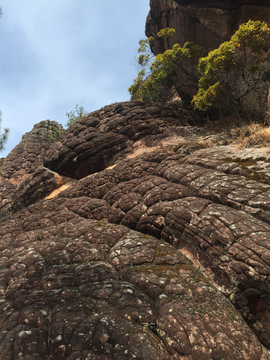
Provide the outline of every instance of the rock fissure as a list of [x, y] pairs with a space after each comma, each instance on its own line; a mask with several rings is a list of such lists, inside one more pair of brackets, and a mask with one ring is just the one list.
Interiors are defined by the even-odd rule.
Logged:
[[[190, 12], [190, 11], [185, 10], [183, 9], [189, 17], [194, 18], [195, 21], [199, 23], [201, 27], [202, 27], [208, 32], [209, 32], [217, 38], [219, 38], [220, 43], [222, 43], [224, 40], [221, 36], [217, 34], [212, 30], [210, 29], [200, 21], [201, 20], [196, 17], [197, 16], [192, 16]], [[199, 39], [198, 40], [195, 36], [194, 43], [197, 44]], [[169, 27], [168, 25], [167, 27]], [[195, 8], [194, 9], [195, 11]]]
[[[177, 147], [176, 128], [194, 125], [195, 115], [184, 111], [172, 104], [141, 104], [134, 101], [108, 106], [89, 115], [67, 130], [54, 142], [35, 141], [35, 137], [28, 137], [22, 142], [25, 151], [21, 153], [21, 143], [3, 162], [3, 171], [0, 177], [0, 330], [0, 354], [6, 358], [17, 359], [34, 357], [38, 359], [81, 359], [108, 360], [118, 358], [159, 359], [243, 359], [269, 360], [269, 347], [270, 242], [269, 188], [259, 180], [247, 181], [248, 173], [232, 173], [239, 161], [233, 163], [234, 156], [246, 161], [248, 152], [253, 167], [263, 160], [269, 161], [269, 153], [262, 149], [241, 150], [232, 145], [217, 145], [192, 148], [185, 154], [181, 146]], [[92, 164], [106, 154], [113, 155], [108, 163], [114, 167], [98, 169]], [[22, 166], [27, 160], [27, 147], [34, 150], [29, 152], [35, 168]], [[182, 131], [181, 137], [189, 136], [190, 131]], [[194, 138], [202, 133], [194, 129]], [[92, 158], [88, 162], [89, 150]]]

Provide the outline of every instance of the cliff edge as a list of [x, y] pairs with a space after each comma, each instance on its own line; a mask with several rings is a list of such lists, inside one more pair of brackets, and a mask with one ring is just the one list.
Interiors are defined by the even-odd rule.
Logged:
[[[147, 37], [152, 36], [156, 38], [158, 32], [163, 28], [174, 28], [177, 35], [169, 40], [169, 47], [178, 42], [182, 46], [186, 41], [191, 41], [198, 45], [202, 46], [207, 52], [216, 48], [223, 42], [229, 40], [242, 23], [252, 20], [258, 20], [268, 22], [270, 17], [270, 1], [266, 0], [254, 1], [256, 0], [224, 1], [183, 0], [150, 0], [150, 10], [146, 24], [146, 33]], [[152, 49], [156, 55], [165, 51], [167, 44], [161, 39], [155, 39], [155, 43]]]

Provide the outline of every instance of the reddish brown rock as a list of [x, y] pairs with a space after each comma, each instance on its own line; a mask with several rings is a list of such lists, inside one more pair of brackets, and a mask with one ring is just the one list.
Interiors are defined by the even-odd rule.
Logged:
[[207, 51], [215, 49], [223, 42], [229, 40], [242, 23], [252, 20], [258, 20], [268, 22], [270, 13], [270, 4], [269, 0], [218, 1], [188, 0], [174, 0], [170, 1], [164, 0], [150, 0], [150, 10], [146, 24], [146, 33], [147, 37], [152, 36], [156, 38], [153, 50], [155, 54], [163, 52], [167, 49], [168, 44], [161, 39], [157, 39], [157, 33], [163, 28], [171, 27], [176, 30], [177, 35], [169, 40], [170, 46], [178, 42], [182, 46], [186, 41], [191, 41], [201, 46]]
[[[0, 353], [3, 359], [160, 359], [238, 359], [263, 360], [270, 359], [269, 299], [270, 261], [270, 225], [269, 148], [239, 149], [233, 145], [207, 147], [201, 136], [206, 131], [188, 124], [194, 124], [196, 117], [171, 105], [140, 104], [132, 102], [111, 105], [93, 113], [73, 126], [51, 145], [43, 159], [51, 169], [40, 166], [29, 172], [19, 184], [13, 184], [13, 177], [2, 178], [0, 234]], [[108, 134], [107, 148], [98, 139], [106, 139]], [[98, 160], [104, 155], [106, 159], [100, 167]], [[117, 139], [124, 139], [121, 146], [117, 149]], [[78, 180], [63, 177], [67, 173]], [[93, 157], [88, 159], [90, 149]]]
[[112, 165], [119, 159], [134, 151], [135, 147], [152, 147], [160, 145], [161, 141], [170, 135], [177, 133], [177, 127], [188, 123], [193, 124], [199, 121], [198, 117], [190, 112], [178, 108], [177, 104], [160, 105], [144, 104], [135, 101], [131, 102], [126, 102], [107, 106], [100, 110], [92, 113], [68, 129], [63, 136], [60, 136], [47, 153], [45, 160], [45, 166], [61, 174], [79, 179], [90, 174], [104, 169]]
[[44, 168], [43, 164], [45, 155], [52, 143], [59, 135], [64, 130], [62, 126], [54, 121], [46, 120], [35, 125], [30, 132], [23, 135], [22, 140], [11, 152], [7, 157], [1, 161], [0, 186], [0, 198], [1, 202], [0, 207], [0, 217], [4, 216], [17, 211], [26, 206], [35, 202], [40, 199], [44, 198], [55, 190], [59, 188], [63, 185], [71, 181], [71, 179], [62, 176], [48, 169]]
[[166, 243], [122, 226], [109, 224], [105, 221], [87, 220], [71, 211], [57, 209], [50, 201], [43, 207], [39, 204], [33, 205], [18, 215], [5, 219], [0, 231], [1, 265], [1, 282], [0, 325], [1, 331], [0, 352], [4, 358], [69, 359], [113, 359], [117, 358], [160, 359], [186, 358], [195, 359], [226, 358], [245, 359], [246, 355], [251, 359], [265, 359], [269, 357], [240, 315], [227, 299], [216, 290], [202, 273], [181, 253]]
[[39, 166], [43, 166], [43, 160], [46, 152], [55, 138], [64, 130], [62, 126], [54, 121], [46, 120], [40, 122], [34, 126], [32, 130], [24, 135], [21, 142], [16, 146], [3, 162], [1, 174], [3, 178], [15, 184], [20, 183], [29, 174], [33, 173]]

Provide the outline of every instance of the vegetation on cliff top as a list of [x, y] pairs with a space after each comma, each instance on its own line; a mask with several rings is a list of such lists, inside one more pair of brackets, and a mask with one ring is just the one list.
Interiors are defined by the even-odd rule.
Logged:
[[3, 150], [4, 150], [4, 146], [8, 138], [9, 129], [7, 128], [3, 129], [3, 133], [2, 130], [1, 126], [2, 118], [2, 113], [0, 110], [0, 151]]
[[88, 115], [88, 111], [87, 113], [81, 105], [80, 108], [77, 104], [75, 107], [75, 110], [70, 112], [67, 112], [66, 115], [68, 118], [69, 119], [66, 125], [66, 127], [68, 127], [72, 125], [79, 120], [84, 117]]
[[[166, 92], [166, 90], [174, 89], [182, 99], [190, 97], [190, 101], [195, 108], [204, 111], [213, 106], [220, 109], [237, 110], [246, 110], [247, 103], [252, 96], [256, 97], [257, 105], [261, 112], [260, 104], [265, 98], [265, 88], [264, 83], [270, 79], [269, 58], [265, 52], [266, 38], [270, 30], [266, 23], [258, 21], [249, 21], [248, 23], [241, 25], [239, 29], [232, 37], [230, 41], [222, 43], [218, 49], [209, 52], [207, 56], [202, 57], [203, 49], [189, 42], [185, 43], [182, 48], [178, 43], [163, 53], [156, 56], [151, 64], [150, 47], [153, 38], [140, 41], [139, 52], [144, 54], [139, 56], [138, 63], [143, 68], [128, 90], [133, 98], [142, 101], [167, 100], [172, 91]], [[157, 33], [159, 37], [167, 39], [175, 33], [173, 29], [164, 29]]]

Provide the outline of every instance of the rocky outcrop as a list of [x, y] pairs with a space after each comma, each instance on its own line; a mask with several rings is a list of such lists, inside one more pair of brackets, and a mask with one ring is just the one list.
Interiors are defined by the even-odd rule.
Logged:
[[62, 126], [55, 121], [45, 120], [35, 125], [31, 132], [25, 134], [22, 138], [22, 140], [2, 162], [1, 166], [0, 209], [0, 217], [11, 211], [16, 211], [22, 207], [30, 204], [40, 198], [42, 198], [61, 186], [70, 181], [67, 177], [63, 177], [44, 167], [44, 158], [47, 151], [55, 140], [64, 130]]
[[[166, 27], [175, 28], [177, 35], [169, 40], [169, 44], [171, 47], [174, 43], [178, 43], [182, 46], [186, 41], [191, 41], [203, 47], [207, 51], [217, 48], [221, 43], [230, 39], [230, 38], [238, 28], [240, 24], [244, 23], [251, 19], [269, 22], [270, 12], [270, 0], [261, 0], [257, 1], [253, 0], [225, 1], [179, 0], [150, 0], [150, 11], [147, 19], [146, 28], [146, 33], [147, 37], [156, 36], [159, 30]], [[161, 39], [156, 39], [152, 49], [155, 54], [164, 52], [168, 45]]]
[[[19, 183], [28, 175], [34, 172], [39, 166], [43, 166], [43, 162], [45, 154], [51, 144], [64, 130], [62, 126], [55, 121], [46, 120], [40, 122], [33, 127], [33, 130], [23, 135], [22, 140], [8, 156], [3, 163], [1, 169], [1, 174], [4, 179], [9, 181], [14, 184]], [[22, 159], [27, 159], [22, 161]]]
[[180, 131], [179, 126], [179, 119], [181, 119], [181, 125], [194, 124], [199, 122], [199, 117], [189, 111], [179, 108], [179, 104], [159, 105], [154, 106], [147, 104], [143, 105], [139, 102], [131, 102], [119, 103], [112, 106], [106, 106], [100, 110], [92, 113], [69, 129], [61, 136], [56, 141], [47, 153], [45, 160], [45, 166], [62, 174], [79, 179], [90, 174], [104, 169], [116, 163], [115, 162], [128, 154], [134, 153], [137, 148], [155, 147], [159, 145], [163, 139], [175, 134]]
[[[270, 293], [270, 152], [269, 148], [240, 149], [227, 141], [224, 133], [210, 134], [202, 127], [197, 116], [172, 104], [143, 104], [135, 102], [127, 102], [108, 106], [92, 113], [68, 129], [53, 143], [37, 146], [34, 137], [28, 137], [29, 147], [34, 151], [20, 155], [16, 147], [4, 161], [1, 178], [0, 263], [0, 359], [182, 359], [238, 359], [263, 360], [270, 359], [269, 297]], [[36, 170], [26, 165], [29, 157], [38, 159]], [[10, 160], [16, 156], [22, 165], [12, 168]]]

